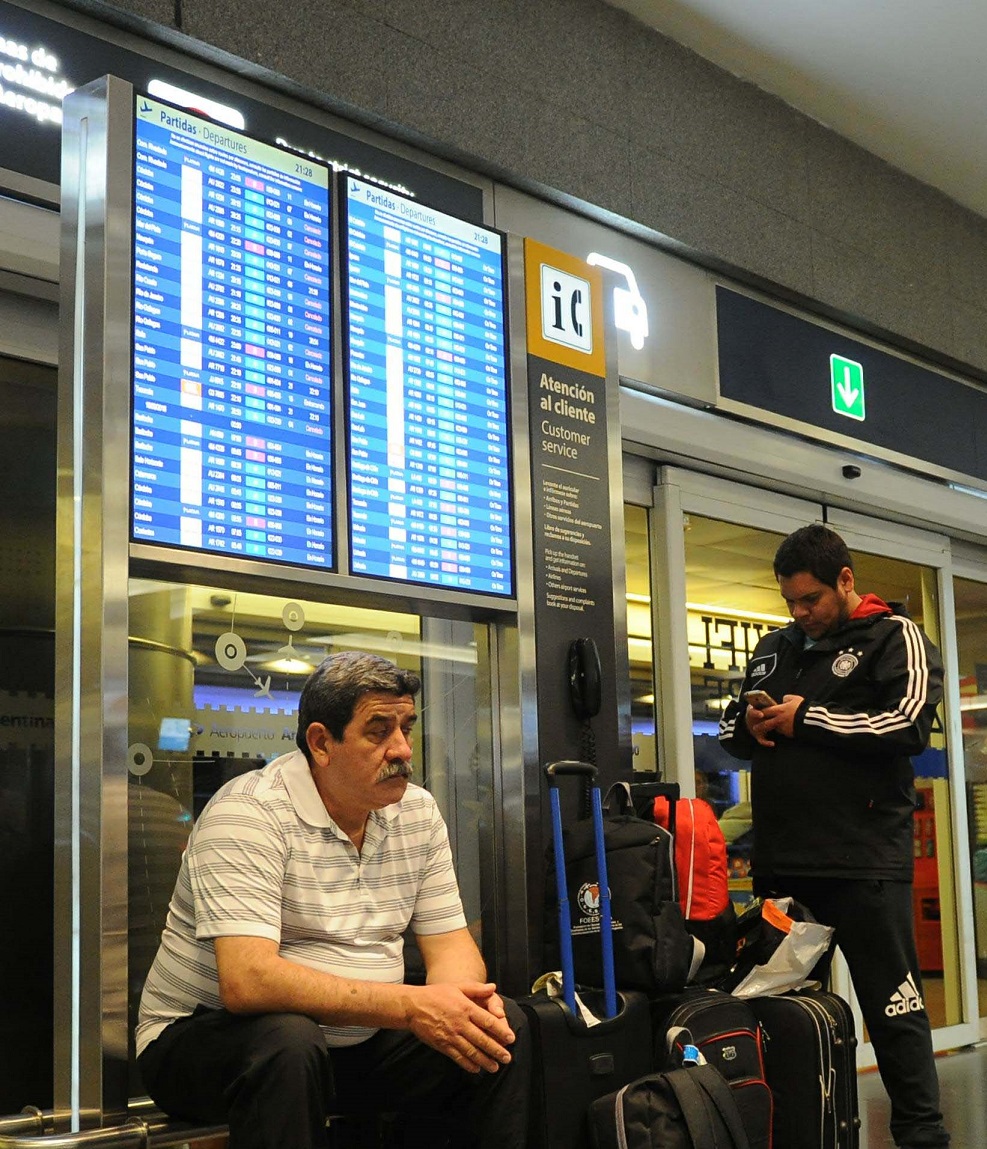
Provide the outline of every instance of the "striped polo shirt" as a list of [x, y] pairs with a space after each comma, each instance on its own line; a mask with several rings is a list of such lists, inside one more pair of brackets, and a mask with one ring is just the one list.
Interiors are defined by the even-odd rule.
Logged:
[[[370, 813], [361, 853], [331, 818], [317, 791], [305, 756], [297, 749], [260, 769], [235, 778], [216, 793], [195, 824], [184, 854], [161, 941], [142, 994], [136, 1037], [138, 1054], [171, 1022], [192, 1013], [198, 1005], [221, 1008], [213, 939], [222, 936], [253, 936], [275, 940], [283, 958], [330, 974], [396, 984], [404, 977], [402, 934], [410, 924], [416, 934], [438, 934], [462, 928], [465, 923], [444, 822], [430, 793], [411, 784], [400, 802]], [[323, 1026], [329, 1046], [356, 1044], [376, 1032], [370, 1027]]]

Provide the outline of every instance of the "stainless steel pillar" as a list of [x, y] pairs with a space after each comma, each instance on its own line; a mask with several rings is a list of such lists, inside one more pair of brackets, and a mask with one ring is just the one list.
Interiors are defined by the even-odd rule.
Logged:
[[127, 722], [129, 458], [130, 296], [132, 114], [130, 85], [107, 77], [75, 92], [64, 103], [56, 577], [55, 1012], [55, 1107], [61, 1128], [81, 1129], [124, 1117], [127, 1099]]

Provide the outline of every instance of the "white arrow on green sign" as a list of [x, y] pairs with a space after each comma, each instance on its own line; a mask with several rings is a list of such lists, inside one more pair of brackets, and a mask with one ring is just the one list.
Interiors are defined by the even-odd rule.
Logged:
[[832, 353], [830, 357], [832, 405], [834, 412], [860, 421], [865, 420], [865, 406], [863, 368], [861, 364]]

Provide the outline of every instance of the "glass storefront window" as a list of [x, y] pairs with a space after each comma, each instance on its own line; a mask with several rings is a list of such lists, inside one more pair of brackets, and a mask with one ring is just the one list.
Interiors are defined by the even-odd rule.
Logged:
[[648, 511], [643, 506], [624, 505], [628, 647], [631, 683], [631, 713], [634, 773], [653, 773], [657, 770], [656, 708], [652, 640], [651, 598], [652, 594], [648, 532]]
[[432, 791], [447, 822], [467, 918], [481, 947], [484, 901], [482, 869], [490, 844], [494, 789], [486, 644], [481, 626], [415, 615], [239, 592], [217, 587], [134, 580], [130, 584], [129, 723], [129, 1008], [132, 1031], [143, 983], [156, 951], [182, 853], [193, 822], [214, 792], [233, 776], [260, 767], [295, 748], [297, 700], [307, 676], [327, 654], [342, 650], [370, 650], [420, 674], [423, 681], [414, 746], [414, 781]]
[[980, 1017], [987, 1016], [987, 583], [956, 577], [953, 582], [960, 681], [960, 702], [963, 737], [968, 819], [968, 853], [972, 876], [976, 967]]
[[752, 832], [748, 763], [733, 758], [718, 745], [718, 725], [724, 707], [738, 695], [750, 654], [763, 634], [788, 622], [772, 573], [772, 558], [783, 535], [691, 514], [684, 518], [687, 616], [696, 795], [708, 801], [717, 814], [727, 845], [731, 896], [739, 909], [751, 899], [750, 861]]
[[7, 544], [0, 559], [0, 847], [0, 915], [8, 923], [0, 953], [0, 1114], [16, 1112], [28, 1104], [44, 1108], [52, 1104], [54, 860], [55, 504], [56, 463], [55, 408], [56, 379], [54, 370], [0, 356], [0, 527]]

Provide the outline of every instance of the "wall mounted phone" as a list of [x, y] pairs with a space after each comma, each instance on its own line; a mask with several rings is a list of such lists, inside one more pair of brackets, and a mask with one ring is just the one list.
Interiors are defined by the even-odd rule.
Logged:
[[592, 718], [599, 713], [601, 706], [602, 674], [600, 657], [596, 642], [591, 638], [584, 637], [573, 640], [570, 644], [568, 654], [568, 679], [570, 700], [576, 716], [581, 720]]

